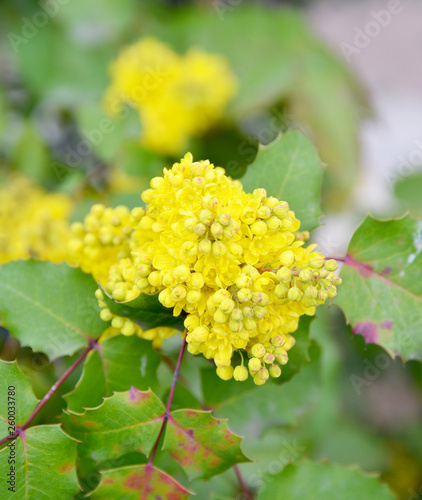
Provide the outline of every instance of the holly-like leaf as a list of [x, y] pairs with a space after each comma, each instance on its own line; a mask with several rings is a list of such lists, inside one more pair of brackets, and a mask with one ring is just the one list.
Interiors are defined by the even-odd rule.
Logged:
[[308, 138], [300, 131], [293, 130], [279, 136], [272, 142], [265, 146], [260, 146], [255, 160], [248, 168], [246, 174], [241, 180], [246, 192], [251, 192], [258, 187], [266, 189], [268, 196], [273, 196], [283, 201], [287, 201], [301, 223], [301, 229], [312, 230], [318, 226], [318, 220], [321, 214], [320, 203], [320, 194], [322, 178], [322, 166], [314, 147]]
[[113, 392], [129, 390], [131, 386], [141, 390], [146, 390], [150, 387], [154, 388], [158, 385], [156, 371], [162, 357], [152, 348], [151, 342], [147, 341], [136, 336], [127, 337], [119, 335], [108, 338], [97, 344], [96, 348], [90, 352], [85, 362], [82, 375], [74, 390], [65, 396], [69, 411], [73, 413], [83, 413], [85, 409], [97, 407], [102, 404], [103, 398], [111, 396]]
[[104, 322], [99, 318], [100, 310], [94, 295], [97, 285], [92, 277], [77, 269], [71, 268], [65, 264], [53, 264], [48, 262], [30, 261], [16, 261], [0, 267], [0, 314], [2, 323], [20, 341], [22, 346], [30, 346], [33, 350], [46, 353], [51, 360], [66, 355], [71, 355], [81, 348], [87, 346], [89, 339], [98, 338], [104, 329]]
[[283, 471], [276, 475], [265, 475], [263, 479], [264, 486], [259, 493], [258, 500], [271, 500], [281, 497], [285, 500], [314, 500], [318, 499], [331, 500], [354, 500], [358, 498], [385, 500], [394, 500], [395, 497], [386, 485], [379, 482], [376, 477], [367, 475], [356, 469], [349, 469], [325, 463], [320, 464], [307, 461], [298, 465], [288, 465]]
[[22, 426], [35, 408], [38, 402], [33, 393], [30, 381], [22, 372], [15, 362], [8, 362], [0, 361], [0, 368], [0, 439], [15, 432], [12, 428], [8, 429], [8, 410], [11, 409], [13, 410], [15, 424]]
[[154, 294], [146, 294], [142, 293], [136, 298], [130, 301], [122, 302], [118, 302], [114, 300], [103, 290], [104, 298], [107, 305], [111, 312], [119, 316], [126, 317], [140, 325], [143, 330], [148, 330], [160, 326], [165, 326], [183, 330], [184, 317], [174, 317], [173, 310], [165, 307], [158, 301], [158, 293]]
[[226, 421], [212, 417], [211, 412], [192, 410], [173, 410], [168, 421], [163, 446], [169, 453], [171, 457], [181, 465], [191, 480], [198, 477], [206, 479], [222, 472], [237, 463], [249, 461], [242, 452], [240, 446], [241, 438], [230, 431]]
[[422, 357], [422, 336], [420, 335], [422, 323], [422, 222], [409, 216], [396, 220], [380, 221], [368, 216], [357, 230], [352, 239], [341, 272], [343, 283], [340, 287], [336, 302], [343, 310], [355, 333], [363, 335], [368, 343], [378, 343], [393, 355], [400, 354], [404, 359]]
[[[53, 495], [57, 498], [70, 500], [80, 489], [77, 482], [75, 466], [76, 456], [76, 442], [64, 434], [59, 425], [44, 425], [30, 428], [22, 433], [15, 441], [11, 442], [0, 451], [0, 473], [5, 482], [14, 477], [15, 484], [10, 483], [2, 484], [2, 490], [3, 498], [11, 498], [19, 500], [28, 499], [50, 499]], [[14, 494], [10, 488], [14, 485]]]
[[148, 455], [152, 448], [159, 432], [165, 411], [164, 405], [152, 391], [140, 391], [132, 387], [128, 392], [117, 393], [105, 401], [98, 409], [88, 410], [82, 415], [64, 413], [62, 417], [63, 427], [66, 433], [82, 442], [77, 446], [80, 457], [91, 457], [99, 465], [105, 462], [113, 464], [113, 460], [117, 460], [125, 454], [135, 451]]
[[163, 471], [151, 465], [143, 465], [141, 466], [130, 467], [104, 472], [102, 474], [102, 479], [98, 489], [89, 497], [95, 500], [107, 500], [111, 498], [124, 498], [127, 500], [136, 500], [141, 499], [184, 500], [189, 498], [190, 491], [185, 488], [177, 481]]

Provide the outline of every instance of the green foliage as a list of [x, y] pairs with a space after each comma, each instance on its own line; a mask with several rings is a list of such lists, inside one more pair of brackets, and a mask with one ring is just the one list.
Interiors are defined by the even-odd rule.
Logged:
[[158, 293], [151, 295], [142, 293], [136, 298], [130, 301], [122, 302], [118, 302], [108, 296], [106, 292], [103, 290], [106, 303], [111, 312], [117, 315], [131, 319], [141, 326], [144, 331], [159, 326], [165, 326], [183, 330], [184, 317], [175, 317], [172, 310], [163, 306], [158, 299]]
[[[320, 191], [322, 179], [322, 165], [312, 144], [303, 133], [296, 131], [290, 131], [285, 134], [281, 135], [267, 146], [260, 146], [256, 159], [249, 167], [245, 175], [241, 180], [246, 192], [251, 192], [258, 186], [267, 189], [267, 196], [273, 196], [281, 200], [288, 200], [290, 206], [300, 221], [302, 230], [312, 230], [318, 226], [318, 220], [321, 214], [320, 203]], [[304, 196], [306, 192], [306, 203], [304, 203]]]
[[161, 359], [160, 355], [152, 348], [151, 343], [136, 336], [128, 337], [116, 336], [107, 339], [97, 344], [95, 349], [90, 352], [85, 362], [82, 375], [74, 390], [65, 396], [68, 410], [74, 413], [83, 413], [84, 409], [97, 407], [103, 402], [103, 398], [111, 396], [114, 391], [126, 391], [132, 386], [145, 391], [150, 387], [156, 387], [158, 383], [156, 375], [157, 368]]
[[275, 476], [268, 475], [264, 478], [265, 484], [258, 496], [258, 500], [271, 500], [278, 497], [281, 491], [284, 500], [294, 500], [298, 498], [305, 500], [316, 500], [322, 498], [329, 500], [339, 499], [346, 500], [353, 500], [359, 497], [364, 498], [382, 500], [394, 500], [394, 496], [386, 486], [379, 483], [375, 477], [366, 476], [357, 469], [347, 469], [335, 465], [325, 464], [318, 464], [307, 461], [300, 464], [287, 466], [282, 472]]
[[344, 311], [355, 332], [363, 335], [368, 342], [378, 343], [394, 355], [398, 354], [405, 358], [422, 358], [422, 339], [420, 334], [422, 313], [422, 225], [420, 221], [408, 216], [398, 220], [380, 221], [368, 216], [355, 233], [350, 244], [341, 275], [343, 279], [336, 302]]
[[102, 474], [102, 481], [99, 487], [89, 498], [100, 500], [106, 500], [112, 498], [117, 498], [124, 493], [126, 500], [136, 500], [140, 498], [148, 498], [149, 492], [153, 491], [155, 496], [163, 499], [174, 500], [183, 500], [189, 498], [189, 491], [163, 471], [153, 466], [146, 465], [137, 467], [129, 467], [122, 469], [106, 472]]
[[99, 316], [100, 310], [94, 295], [97, 286], [92, 277], [77, 269], [73, 269], [66, 265], [32, 261], [19, 261], [0, 266], [0, 312], [3, 323], [20, 342], [22, 346], [30, 346], [33, 350], [46, 353], [51, 360], [70, 354], [87, 345], [90, 339], [98, 338], [106, 326]]

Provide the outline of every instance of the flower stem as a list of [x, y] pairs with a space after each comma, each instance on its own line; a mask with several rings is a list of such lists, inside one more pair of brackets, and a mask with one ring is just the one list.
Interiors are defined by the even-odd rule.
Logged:
[[185, 334], [178, 358], [174, 373], [171, 387], [167, 403], [165, 413], [161, 427], [153, 448], [147, 465], [152, 466], [159, 443], [170, 415], [171, 407], [176, 387], [180, 372], [180, 369], [186, 346], [186, 342], [187, 332]]
[[240, 470], [237, 464], [233, 466], [233, 468], [238, 480], [244, 495], [244, 500], [252, 500], [252, 497], [240, 471]]
[[77, 359], [66, 371], [59, 379], [50, 389], [47, 393], [38, 404], [26, 421], [22, 426], [16, 426], [17, 430], [11, 435], [7, 436], [0, 441], [0, 446], [9, 441], [17, 438], [23, 431], [27, 429], [30, 424], [53, 395], [60, 387], [63, 383], [75, 370], [88, 354], [95, 346], [95, 341], [91, 341], [89, 345], [81, 354]]

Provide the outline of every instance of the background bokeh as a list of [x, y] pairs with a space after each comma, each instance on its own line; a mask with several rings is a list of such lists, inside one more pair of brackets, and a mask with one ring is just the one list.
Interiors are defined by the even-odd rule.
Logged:
[[[322, 227], [310, 235], [328, 257], [344, 257], [351, 235], [368, 211], [380, 218], [399, 217], [407, 210], [416, 217], [422, 216], [422, 38], [420, 27], [422, 4], [416, 1], [333, 1], [249, 2], [245, 0], [177, 1], [50, 0], [43, 2], [24, 0], [2, 0], [0, 7], [0, 186], [6, 188], [12, 174], [21, 173], [49, 191], [64, 193], [73, 199], [72, 220], [81, 220], [93, 203], [140, 206], [140, 192], [149, 186], [149, 179], [180, 158], [186, 151], [170, 157], [141, 145], [142, 124], [133, 109], [111, 120], [102, 106], [103, 95], [110, 83], [109, 66], [123, 47], [147, 36], [155, 36], [183, 55], [191, 46], [225, 56], [239, 79], [238, 91], [219, 121], [205, 133], [190, 140], [188, 149], [198, 159], [209, 159], [238, 179], [254, 159], [259, 143], [266, 144], [287, 129], [300, 128], [312, 139], [324, 164]], [[220, 407], [217, 414], [230, 418], [231, 429], [251, 438], [244, 446], [245, 453], [260, 462], [240, 467], [251, 486], [258, 486], [263, 472], [275, 472], [303, 455], [346, 465], [357, 465], [366, 472], [379, 472], [401, 500], [422, 498], [422, 368], [418, 361], [391, 360], [380, 346], [366, 345], [362, 336], [353, 335], [338, 307], [324, 307], [311, 325], [312, 345], [307, 355], [318, 360], [318, 374], [309, 370], [281, 387], [278, 401], [268, 401], [263, 390]], [[44, 394], [63, 367], [47, 363], [43, 356], [22, 348], [3, 331], [0, 339], [1, 359], [12, 359], [17, 355], [23, 367], [32, 374], [37, 396]], [[232, 470], [205, 483], [191, 485], [198, 498], [235, 499], [238, 486]], [[63, 404], [57, 394], [41, 417], [46, 421], [55, 421]], [[192, 404], [200, 388], [195, 386], [190, 393], [179, 393], [179, 405]], [[200, 359], [182, 368], [188, 380]], [[211, 378], [212, 392], [217, 395], [223, 382]], [[61, 395], [73, 386], [78, 374], [64, 385]], [[244, 411], [250, 414], [249, 422], [237, 417]], [[164, 382], [170, 375], [161, 373]]]

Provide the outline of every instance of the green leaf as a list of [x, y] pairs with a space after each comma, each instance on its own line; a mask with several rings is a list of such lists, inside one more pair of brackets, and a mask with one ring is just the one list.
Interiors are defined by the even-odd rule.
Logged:
[[279, 136], [271, 143], [266, 146], [260, 146], [255, 161], [249, 166], [245, 175], [241, 180], [246, 192], [251, 192], [256, 188], [266, 188], [268, 196], [273, 196], [281, 200], [287, 201], [301, 223], [301, 229], [311, 230], [317, 227], [321, 211], [319, 202], [322, 177], [322, 166], [315, 149], [309, 139], [302, 133], [298, 131], [290, 131]]
[[363, 335], [368, 343], [378, 343], [393, 355], [400, 354], [404, 359], [422, 357], [422, 338], [420, 334], [422, 322], [422, 222], [409, 216], [396, 220], [380, 221], [368, 216], [353, 235], [341, 273], [344, 283], [340, 286], [336, 302], [343, 310], [355, 333]]
[[18, 338], [22, 346], [30, 346], [33, 350], [46, 353], [51, 360], [66, 355], [71, 355], [81, 348], [87, 346], [89, 340], [99, 337], [106, 326], [99, 316], [100, 310], [94, 295], [97, 285], [92, 277], [77, 269], [73, 269], [66, 265], [34, 261], [19, 261], [0, 266], [0, 314], [4, 325], [14, 337]]
[[165, 500], [181, 500], [188, 499], [191, 492], [185, 488], [174, 479], [163, 471], [153, 466], [146, 465], [144, 466], [128, 467], [102, 473], [102, 478], [99, 488], [89, 497], [96, 500], [108, 500], [111, 498], [125, 498], [125, 500], [133, 500], [155, 498]]
[[95, 349], [90, 352], [85, 362], [82, 375], [74, 390], [65, 396], [69, 411], [73, 413], [83, 413], [85, 409], [101, 405], [104, 397], [109, 396], [116, 391], [127, 391], [132, 386], [144, 391], [150, 387], [154, 388], [158, 385], [156, 373], [161, 357], [152, 347], [151, 343], [136, 336], [125, 337], [120, 334], [98, 343]]
[[[422, 218], [422, 201], [421, 197], [422, 187], [422, 174], [419, 172], [404, 178], [400, 178], [394, 186], [394, 192], [397, 198], [401, 201], [405, 208], [410, 210], [412, 214], [416, 217]], [[394, 177], [396, 174], [390, 174]]]
[[394, 496], [387, 486], [383, 484], [375, 477], [367, 475], [356, 469], [348, 469], [335, 465], [314, 463], [307, 461], [298, 465], [290, 465], [277, 475], [264, 475], [264, 485], [258, 495], [258, 500], [272, 500], [282, 495], [283, 500], [317, 500], [321, 499], [328, 500], [354, 500], [358, 498], [385, 500], [395, 500]]
[[97, 464], [112, 463], [125, 454], [135, 451], [148, 455], [152, 448], [160, 430], [165, 409], [162, 403], [152, 391], [142, 392], [132, 387], [128, 392], [117, 393], [105, 401], [99, 408], [87, 411], [82, 415], [64, 413], [62, 417], [64, 431], [81, 442], [78, 446], [78, 453], [82, 458], [91, 457]]
[[212, 417], [211, 412], [190, 410], [177, 410], [172, 412], [167, 424], [163, 448], [169, 452], [170, 456], [180, 464], [186, 472], [190, 480], [198, 477], [209, 478], [222, 472], [237, 463], [249, 461], [242, 452], [240, 446], [241, 438], [230, 431], [226, 421]]
[[[75, 466], [76, 456], [76, 443], [62, 432], [59, 425], [44, 425], [29, 428], [12, 444], [0, 451], [0, 474], [2, 478], [7, 478], [11, 471], [11, 466], [15, 467], [15, 492], [9, 496], [5, 491], [9, 484], [2, 484], [2, 490], [3, 498], [12, 498], [18, 500], [29, 499], [46, 500], [52, 498], [52, 493], [57, 498], [70, 500], [80, 489], [77, 482]], [[9, 463], [9, 457], [15, 452], [14, 464]]]
[[119, 316], [126, 317], [140, 325], [143, 330], [148, 330], [160, 326], [165, 326], [183, 330], [184, 328], [183, 324], [184, 318], [180, 316], [176, 317], [173, 314], [173, 310], [165, 307], [158, 301], [158, 293], [154, 294], [146, 294], [142, 293], [136, 298], [130, 301], [124, 302], [119, 302], [115, 301], [103, 290], [105, 301], [111, 312]]
[[[13, 409], [15, 420], [15, 424], [21, 426], [25, 423], [29, 416], [35, 408], [38, 402], [33, 393], [30, 381], [22, 372], [15, 362], [9, 362], [0, 361], [0, 368], [0, 439], [15, 432], [11, 428], [8, 432], [8, 409]], [[10, 395], [9, 391], [15, 393]], [[9, 390], [9, 386], [14, 389]]]

